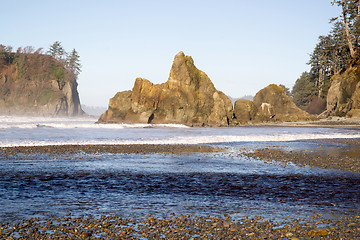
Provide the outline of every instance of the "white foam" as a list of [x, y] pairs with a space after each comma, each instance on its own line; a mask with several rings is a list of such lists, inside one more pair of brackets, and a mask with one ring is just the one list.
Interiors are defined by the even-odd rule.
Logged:
[[99, 129], [112, 129], [135, 128], [149, 128], [153, 127], [174, 128], [187, 128], [189, 127], [184, 125], [178, 124], [96, 124], [97, 119], [93, 118], [60, 118], [38, 117], [22, 117], [4, 116], [0, 116], [0, 129], [9, 129], [13, 128], [24, 129], [33, 129], [41, 127], [48, 128], [69, 129], [76, 128]]
[[[184, 125], [172, 124], [95, 124], [97, 119], [85, 118], [54, 118], [32, 117], [8, 117], [0, 116], [0, 147], [21, 146], [33, 146], [62, 145], [66, 144], [71, 145], [102, 144], [106, 145], [117, 144], [194, 144], [230, 143], [249, 142], [259, 142], [292, 141], [322, 139], [331, 139], [360, 138], [360, 132], [356, 130], [352, 130], [331, 128], [317, 128], [261, 127], [227, 128], [191, 128]], [[146, 128], [152, 128], [148, 131]]]
[[29, 140], [19, 141], [12, 143], [0, 143], [0, 147], [28, 146], [39, 146], [62, 145], [124, 145], [147, 144], [157, 144], [161, 145], [168, 144], [200, 144], [223, 143], [234, 142], [232, 143], [247, 142], [279, 142], [294, 141], [305, 140], [328, 139], [343, 139], [360, 138], [360, 134], [355, 135], [351, 135], [336, 133], [338, 134], [325, 134], [321, 135], [317, 134], [301, 134], [295, 135], [287, 134], [275, 136], [266, 135], [254, 136], [198, 136], [180, 137], [164, 139], [149, 139], [127, 140], [117, 140], [113, 139], [103, 140], [73, 140], [59, 141], [37, 140]]
[[87, 122], [95, 122], [98, 120], [95, 118], [73, 118], [49, 117], [44, 117], [24, 116], [0, 116], [0, 123], [25, 123], [44, 122]]

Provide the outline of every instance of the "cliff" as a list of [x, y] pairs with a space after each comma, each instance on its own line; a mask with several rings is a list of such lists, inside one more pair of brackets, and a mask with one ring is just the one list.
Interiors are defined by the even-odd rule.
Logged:
[[65, 68], [62, 62], [48, 55], [37, 53], [8, 53], [3, 52], [0, 55], [0, 115], [25, 115], [48, 116], [75, 116], [84, 114], [81, 108], [77, 87], [76, 76], [70, 71]]
[[331, 79], [331, 85], [327, 97], [327, 111], [328, 115], [333, 116], [360, 117], [360, 57], [357, 57], [350, 65], [346, 70], [343, 70], [335, 74]]
[[180, 52], [175, 56], [168, 81], [161, 84], [153, 84], [149, 80], [141, 78], [137, 78], [132, 90], [117, 93], [110, 101], [108, 110], [99, 118], [99, 122], [104, 123], [121, 123], [125, 122], [132, 123], [168, 123], [183, 124], [191, 126], [228, 126], [233, 116], [233, 110], [231, 101], [225, 94], [217, 90], [207, 75], [195, 67], [193, 59], [189, 56], [185, 56], [184, 52]]
[[246, 100], [240, 99], [235, 102], [234, 113], [235, 118], [233, 123], [236, 124], [259, 123], [266, 122], [289, 122], [306, 121], [313, 120], [312, 116], [306, 112], [297, 107], [290, 97], [286, 95], [285, 91], [282, 87], [272, 84], [265, 88], [260, 90], [255, 96], [253, 101]]

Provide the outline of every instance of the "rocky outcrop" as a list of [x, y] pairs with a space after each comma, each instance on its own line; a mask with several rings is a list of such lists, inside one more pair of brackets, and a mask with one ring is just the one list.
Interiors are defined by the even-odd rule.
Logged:
[[358, 59], [353, 61], [349, 68], [344, 71], [340, 71], [333, 76], [330, 88], [328, 92], [327, 99], [327, 111], [328, 115], [337, 116], [360, 117], [360, 59], [359, 57]]
[[224, 93], [217, 91], [213, 84], [207, 75], [195, 67], [193, 59], [189, 56], [185, 56], [183, 52], [179, 52], [174, 59], [169, 78], [167, 82], [160, 84], [153, 84], [148, 80], [141, 78], [136, 79], [133, 89], [125, 92], [117, 93], [110, 101], [108, 110], [99, 118], [99, 122], [104, 123], [112, 122], [121, 123], [125, 122], [132, 123], [169, 123], [184, 124], [192, 126], [226, 126], [230, 123], [233, 113], [232, 104], [230, 100]]
[[253, 101], [248, 100], [244, 99], [238, 99], [234, 104], [234, 114], [236, 118], [234, 121], [237, 123], [239, 123], [244, 124], [254, 120], [258, 110]]
[[0, 114], [5, 115], [24, 115], [47, 116], [76, 116], [84, 114], [81, 108], [77, 87], [76, 76], [66, 69], [61, 62], [48, 55], [36, 53], [31, 54], [19, 53], [6, 60], [0, 58]]
[[234, 121], [235, 124], [253, 123], [266, 122], [285, 122], [308, 121], [314, 118], [309, 114], [297, 107], [290, 97], [286, 95], [285, 91], [282, 87], [272, 84], [267, 87], [259, 91], [255, 96], [253, 101], [246, 100], [240, 99], [235, 102], [234, 113], [235, 118]]

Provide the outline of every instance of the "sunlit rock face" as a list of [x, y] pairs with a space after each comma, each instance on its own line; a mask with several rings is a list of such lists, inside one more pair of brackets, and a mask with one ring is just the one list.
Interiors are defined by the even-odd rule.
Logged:
[[328, 92], [327, 99], [327, 110], [329, 115], [337, 116], [356, 117], [360, 117], [360, 58], [356, 58], [352, 63], [348, 69], [339, 72], [334, 75], [331, 80], [331, 86]]
[[116, 94], [110, 101], [108, 110], [99, 118], [99, 122], [125, 123], [155, 123], [153, 124], [166, 123], [183, 124], [191, 126], [229, 126], [233, 115], [233, 108], [230, 99], [223, 93], [217, 90], [207, 75], [195, 67], [193, 59], [189, 56], [185, 56], [184, 52], [179, 52], [174, 59], [169, 78], [167, 82], [160, 84], [153, 84], [149, 80], [142, 78], [137, 78], [132, 90], [119, 93]]
[[235, 118], [234, 123], [236, 124], [270, 122], [285, 122], [308, 121], [314, 118], [309, 114], [297, 107], [290, 97], [286, 95], [285, 90], [281, 87], [274, 84], [271, 84], [258, 92], [255, 96], [253, 101], [246, 100], [240, 99], [235, 102], [234, 114]]

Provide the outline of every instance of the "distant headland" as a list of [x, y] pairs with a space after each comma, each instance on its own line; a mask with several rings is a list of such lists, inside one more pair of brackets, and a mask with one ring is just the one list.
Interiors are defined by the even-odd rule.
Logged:
[[85, 115], [80, 104], [79, 95], [77, 89], [77, 76], [80, 71], [79, 57], [75, 49], [67, 55], [59, 42], [55, 42], [46, 54], [42, 49], [35, 50], [31, 47], [20, 48], [15, 52], [12, 51], [12, 47], [6, 47], [0, 44], [0, 115], [19, 115], [48, 116], [57, 117], [55, 116], [70, 117]]

